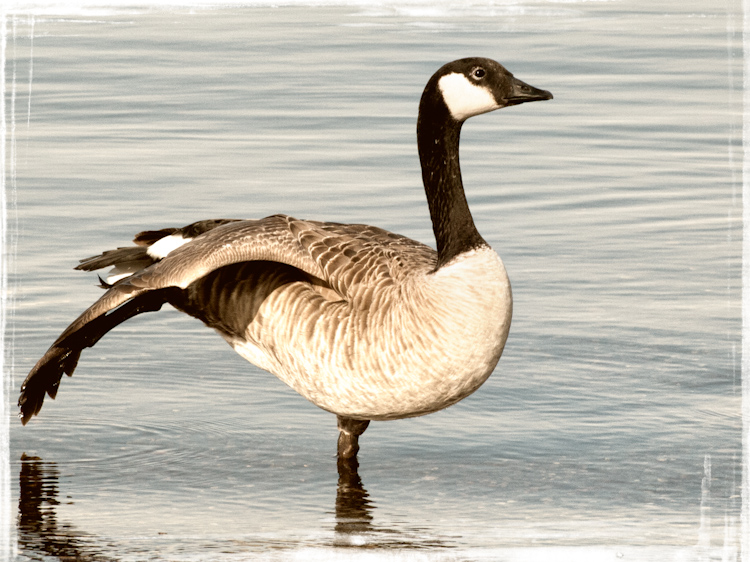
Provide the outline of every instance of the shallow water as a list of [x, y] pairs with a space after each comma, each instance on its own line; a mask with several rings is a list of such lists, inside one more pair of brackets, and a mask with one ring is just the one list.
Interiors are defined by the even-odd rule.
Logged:
[[171, 309], [131, 320], [85, 353], [75, 374], [27, 427], [11, 419], [12, 531], [18, 560], [79, 558], [114, 560], [376, 559], [483, 560], [510, 559], [736, 559], [739, 547], [741, 463], [740, 312], [741, 11], [739, 2], [528, 2], [519, 3], [225, 8], [212, 10], [104, 10], [67, 16], [7, 16], [6, 107], [14, 151], [9, 184], [12, 316], [7, 337], [14, 401], [24, 376], [68, 322], [99, 295], [95, 276], [71, 270], [78, 259], [125, 244], [141, 229], [183, 225], [202, 218], [263, 216], [277, 212], [343, 222], [367, 222], [431, 243], [432, 234], [420, 181], [414, 131], [417, 103], [426, 79], [443, 63], [468, 54], [496, 57], [521, 79], [553, 92], [555, 101], [514, 107], [469, 121], [463, 128], [461, 169], [478, 230], [501, 254], [512, 280], [515, 304], [511, 335], [496, 372], [478, 392], [452, 408], [423, 418], [372, 424], [362, 439], [360, 487], [338, 487], [335, 459], [336, 420], [238, 357], [210, 330]]

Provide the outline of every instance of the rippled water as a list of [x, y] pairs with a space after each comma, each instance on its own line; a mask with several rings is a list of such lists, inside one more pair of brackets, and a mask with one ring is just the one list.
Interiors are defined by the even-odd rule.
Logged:
[[414, 132], [417, 105], [424, 83], [442, 63], [462, 56], [481, 55], [498, 59], [521, 79], [554, 93], [554, 101], [511, 108], [469, 121], [463, 129], [462, 165], [468, 198], [481, 233], [502, 255], [513, 284], [515, 307], [510, 339], [496, 372], [477, 393], [443, 412], [417, 419], [372, 424], [361, 441], [359, 481], [338, 482], [335, 459], [336, 420], [238, 357], [212, 331], [172, 310], [134, 318], [85, 353], [75, 374], [27, 427], [11, 419], [12, 532], [19, 560], [87, 559], [92, 560], [373, 560], [616, 559], [735, 560], [739, 549], [741, 462], [740, 299], [741, 19], [740, 2], [529, 1], [486, 4], [431, 3], [161, 10], [98, 10], [70, 16], [7, 15], [6, 112], [12, 157], [8, 180], [11, 316], [7, 337], [14, 400], [23, 377], [69, 321], [100, 294], [95, 277], [72, 270], [78, 259], [122, 245], [141, 229], [178, 226], [203, 218], [264, 216], [275, 212], [345, 222], [367, 222], [431, 243], [432, 235], [420, 179]]

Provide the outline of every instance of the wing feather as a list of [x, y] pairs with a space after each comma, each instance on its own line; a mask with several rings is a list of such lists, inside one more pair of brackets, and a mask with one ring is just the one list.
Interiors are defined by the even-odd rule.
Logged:
[[[233, 222], [214, 228], [174, 251], [162, 260], [123, 281], [136, 289], [158, 289], [172, 286], [184, 288], [218, 268], [245, 261], [272, 261], [292, 266], [323, 280], [345, 298], [355, 285], [391, 278], [395, 281], [416, 270], [432, 270], [436, 263], [436, 252], [428, 246], [378, 228], [365, 225], [350, 225], [301, 220], [285, 215], [275, 215], [262, 219]], [[403, 267], [405, 262], [410, 264], [408, 268]]]

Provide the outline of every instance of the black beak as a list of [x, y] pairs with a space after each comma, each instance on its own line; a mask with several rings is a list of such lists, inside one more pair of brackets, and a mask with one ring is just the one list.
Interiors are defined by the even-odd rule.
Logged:
[[506, 106], [522, 104], [527, 102], [549, 100], [553, 99], [553, 95], [548, 91], [539, 89], [513, 77], [511, 91], [504, 101]]

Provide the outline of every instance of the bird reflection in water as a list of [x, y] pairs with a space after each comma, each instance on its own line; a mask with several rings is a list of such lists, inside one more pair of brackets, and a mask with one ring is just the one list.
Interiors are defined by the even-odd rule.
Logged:
[[335, 531], [339, 542], [342, 538], [347, 544], [353, 544], [349, 539], [355, 536], [360, 537], [364, 534], [373, 532], [372, 522], [373, 518], [371, 512], [373, 508], [358, 473], [358, 462], [356, 456], [348, 459], [339, 456], [337, 460], [339, 478], [338, 483], [335, 510], [336, 522]]
[[[116, 560], [112, 555], [103, 555], [93, 542], [94, 538], [58, 520], [57, 508], [60, 504], [58, 487], [59, 473], [56, 463], [25, 455], [21, 456], [21, 467], [19, 477], [20, 491], [18, 525], [18, 545], [20, 554], [31, 559], [53, 556], [62, 561], [98, 562]], [[334, 545], [340, 547], [389, 548], [406, 548], [440, 547], [445, 546], [438, 540], [420, 540], [397, 531], [373, 525], [373, 505], [358, 473], [358, 461], [356, 457], [349, 459], [338, 458], [338, 483], [335, 507], [335, 534]]]
[[55, 463], [45, 462], [39, 458], [23, 454], [21, 458], [21, 468], [19, 476], [20, 489], [18, 527], [18, 545], [20, 553], [33, 558], [40, 556], [53, 556], [65, 561], [90, 561], [95, 562], [113, 559], [101, 555], [84, 539], [82, 534], [69, 525], [58, 521], [56, 509], [60, 502], [58, 498], [58, 486], [59, 472]]
[[426, 534], [419, 528], [408, 529], [403, 526], [396, 528], [373, 524], [373, 512], [375, 508], [366, 490], [358, 473], [358, 466], [357, 456], [347, 459], [339, 455], [337, 459], [338, 473], [338, 483], [335, 510], [334, 547], [350, 547], [370, 549], [436, 549], [449, 548], [451, 544], [442, 538]]

